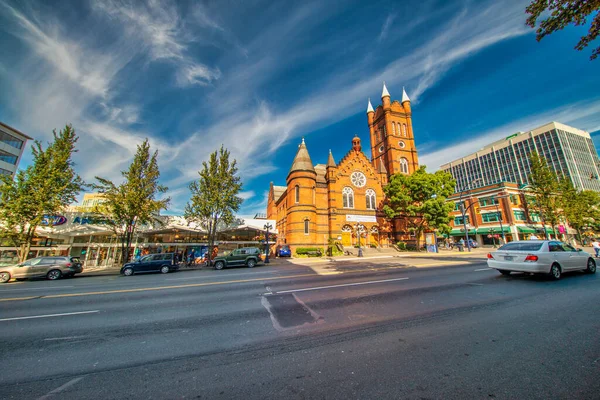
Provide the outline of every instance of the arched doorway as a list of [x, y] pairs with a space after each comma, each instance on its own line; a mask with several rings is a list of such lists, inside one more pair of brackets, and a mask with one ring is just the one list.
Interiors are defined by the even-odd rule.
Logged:
[[345, 246], [352, 246], [352, 227], [349, 225], [344, 225], [342, 228], [342, 245]]
[[370, 228], [369, 233], [369, 245], [375, 246], [378, 247], [380, 246], [380, 239], [379, 230], [377, 226], [374, 226]]

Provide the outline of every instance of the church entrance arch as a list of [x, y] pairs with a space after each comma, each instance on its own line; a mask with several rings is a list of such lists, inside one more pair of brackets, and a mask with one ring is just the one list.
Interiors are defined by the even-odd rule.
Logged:
[[374, 226], [370, 228], [369, 233], [369, 244], [373, 246], [380, 247], [380, 239], [379, 230], [377, 226]]
[[342, 230], [342, 245], [345, 246], [352, 246], [352, 227], [349, 225], [344, 225], [341, 230]]

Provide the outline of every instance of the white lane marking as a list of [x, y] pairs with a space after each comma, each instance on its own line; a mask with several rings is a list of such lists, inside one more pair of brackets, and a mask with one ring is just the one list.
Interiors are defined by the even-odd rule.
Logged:
[[190, 277], [186, 278], [173, 278], [167, 279], [165, 280], [176, 281], [183, 280], [204, 279], [210, 279], [227, 277], [234, 276], [245, 276], [249, 275], [266, 274], [273, 274], [278, 272], [280, 271], [268, 271], [264, 272], [245, 273], [235, 274], [228, 274], [209, 276]]
[[49, 398], [55, 394], [57, 394], [61, 392], [71, 386], [75, 384], [84, 378], [85, 377], [80, 377], [74, 379], [55, 389], [51, 391], [47, 394], [39, 398], [38, 400], [44, 400]]
[[485, 284], [473, 283], [467, 283], [469, 285], [478, 286], [482, 286]]
[[48, 338], [44, 339], [44, 341], [53, 341], [66, 340], [70, 340], [74, 339], [83, 338], [87, 336], [70, 336], [66, 337]]
[[0, 319], [0, 322], [18, 320], [32, 319], [41, 318], [57, 317], [62, 316], [78, 315], [82, 314], [86, 314], [97, 313], [101, 311], [99, 310], [92, 310], [94, 311], [90, 311], [74, 312], [70, 313], [50, 314], [46, 315], [28, 316], [20, 317], [6, 318]]
[[488, 268], [477, 269], [473, 271], [475, 272], [484, 271], [489, 271], [494, 269], [492, 268], [486, 267]]
[[339, 259], [331, 259], [330, 261], [336, 262], [341, 261], [366, 261], [370, 259], [378, 259], [393, 258], [397, 256], [387, 255], [386, 256], [382, 256], [364, 257], [355, 257]]
[[[364, 285], [378, 283], [382, 283], [396, 281], [407, 280], [410, 278], [406, 277], [404, 278], [399, 278], [383, 280], [372, 281], [344, 284], [327, 286], [307, 288], [290, 290], [282, 291], [275, 292], [274, 294], [280, 294], [297, 292], [326, 289], [342, 287]], [[268, 295], [266, 292], [264, 295]]]
[[0, 294], [6, 292], [21, 291], [25, 291], [44, 290], [58, 290], [66, 288], [73, 288], [76, 286], [61, 286], [59, 287], [53, 287], [37, 288], [17, 289], [10, 289], [0, 290]]

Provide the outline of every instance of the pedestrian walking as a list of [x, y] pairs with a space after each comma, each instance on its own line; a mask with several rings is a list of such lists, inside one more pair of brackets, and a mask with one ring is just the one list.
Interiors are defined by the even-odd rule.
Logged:
[[595, 252], [595, 257], [597, 258], [599, 257], [600, 249], [600, 243], [597, 238], [594, 238], [592, 242], [592, 246]]
[[463, 238], [461, 238], [458, 243], [458, 247], [460, 252], [462, 252], [465, 244], [465, 242]]

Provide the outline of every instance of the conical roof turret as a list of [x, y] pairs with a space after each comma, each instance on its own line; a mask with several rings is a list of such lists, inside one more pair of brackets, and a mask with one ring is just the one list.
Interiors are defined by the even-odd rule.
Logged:
[[385, 82], [383, 84], [382, 96], [381, 96], [382, 98], [388, 96], [386, 97], [390, 97], [390, 95], [387, 89]]
[[331, 150], [329, 150], [329, 155], [327, 165], [327, 167], [336, 167], [336, 164], [333, 157]]
[[302, 138], [302, 141], [298, 148], [298, 150], [288, 175], [295, 171], [308, 171], [312, 172], [316, 174], [314, 167], [305, 144], [304, 138]]
[[374, 112], [374, 110], [369, 97], [368, 102], [367, 113]]
[[405, 101], [409, 101], [410, 103], [410, 99], [407, 94], [403, 86], [402, 101], [403, 104]]

